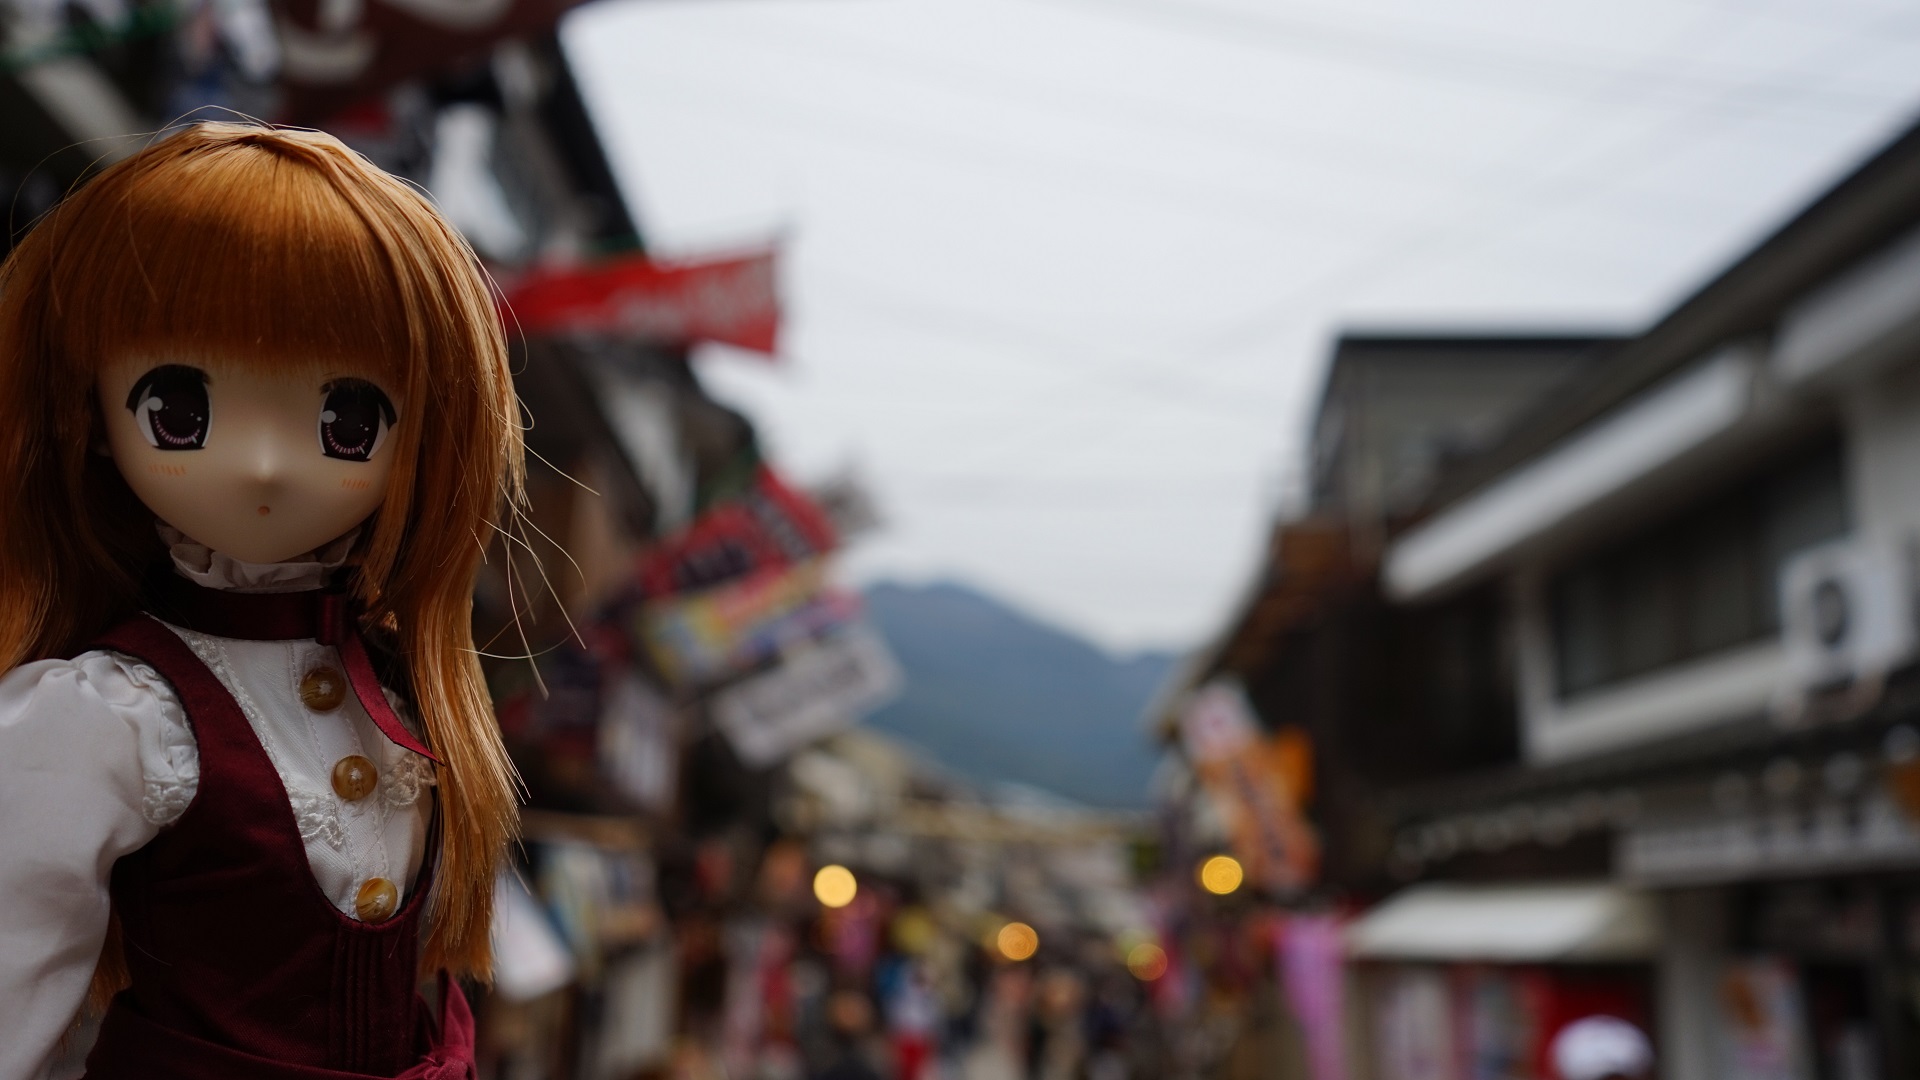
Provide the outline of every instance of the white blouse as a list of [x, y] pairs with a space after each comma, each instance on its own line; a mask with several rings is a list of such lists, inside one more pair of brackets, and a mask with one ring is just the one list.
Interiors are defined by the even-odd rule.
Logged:
[[[172, 690], [151, 668], [121, 654], [94, 650], [72, 659], [28, 663], [0, 676], [0, 1080], [27, 1080], [48, 1075], [56, 1045], [78, 1011], [104, 940], [109, 911], [108, 876], [116, 860], [143, 847], [186, 810], [199, 786], [199, 758], [191, 728]], [[225, 639], [170, 626], [234, 697], [283, 781], [317, 886], [342, 912], [353, 915], [361, 885], [376, 877], [395, 885], [403, 903], [423, 860], [432, 804], [424, 792], [434, 783], [431, 763], [387, 740], [350, 692], [332, 711], [317, 712], [302, 703], [301, 679], [316, 668], [343, 669], [336, 649], [308, 640], [269, 641]], [[248, 592], [284, 592], [316, 587], [344, 560], [352, 535], [307, 556], [272, 565], [245, 564], [209, 550], [163, 527], [178, 572], [202, 585]], [[351, 802], [336, 794], [332, 780], [336, 763], [353, 754], [372, 761], [378, 778], [372, 792]], [[388, 694], [402, 720], [415, 726], [400, 702]]]

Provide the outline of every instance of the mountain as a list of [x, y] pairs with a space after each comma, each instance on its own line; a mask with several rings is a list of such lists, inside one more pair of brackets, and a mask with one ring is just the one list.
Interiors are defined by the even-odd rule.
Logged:
[[1172, 654], [1146, 653], [1116, 658], [1079, 637], [1041, 623], [981, 593], [957, 584], [907, 585], [882, 582], [865, 591], [869, 615], [895, 653], [907, 677], [901, 696], [869, 717], [865, 724], [918, 747], [943, 766], [973, 780], [1031, 785], [1089, 805], [1124, 808], [1144, 807], [1155, 756], [1141, 721], [1142, 712], [1176, 662]]

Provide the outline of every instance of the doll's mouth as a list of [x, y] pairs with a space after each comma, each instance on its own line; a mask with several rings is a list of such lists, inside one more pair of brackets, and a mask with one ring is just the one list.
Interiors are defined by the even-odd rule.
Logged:
[[257, 514], [261, 516], [267, 516], [270, 512], [270, 507], [266, 505], [260, 505], [257, 509]]

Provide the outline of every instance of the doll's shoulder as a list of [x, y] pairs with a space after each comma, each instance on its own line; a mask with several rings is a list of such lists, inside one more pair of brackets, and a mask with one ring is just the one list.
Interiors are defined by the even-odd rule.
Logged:
[[58, 698], [64, 706], [97, 699], [101, 705], [113, 710], [143, 709], [153, 701], [178, 702], [173, 689], [152, 667], [137, 658], [105, 648], [95, 648], [68, 658], [54, 658], [28, 662], [0, 674], [0, 709], [29, 707], [42, 698]]
[[[197, 747], [189, 721], [175, 691], [153, 668], [132, 656], [97, 648], [69, 658], [32, 661], [0, 675], [0, 776], [15, 762], [65, 761], [80, 758], [98, 766], [78, 767], [78, 775], [94, 775], [104, 783], [138, 786], [142, 813], [152, 824], [167, 824], [183, 812], [197, 786], [199, 772]], [[127, 771], [124, 777], [107, 775], [115, 770]]]

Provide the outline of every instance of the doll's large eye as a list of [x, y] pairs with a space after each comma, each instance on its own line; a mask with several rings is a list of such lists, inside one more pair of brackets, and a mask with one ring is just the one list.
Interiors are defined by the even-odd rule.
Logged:
[[327, 457], [362, 462], [369, 460], [388, 431], [396, 421], [396, 413], [387, 395], [376, 385], [361, 379], [341, 379], [327, 384], [323, 389], [325, 397], [319, 417], [319, 439], [322, 451]]
[[162, 365], [142, 375], [129, 392], [125, 406], [134, 414], [137, 426], [150, 445], [162, 450], [197, 450], [204, 446], [209, 429], [210, 411], [206, 372], [186, 365]]

